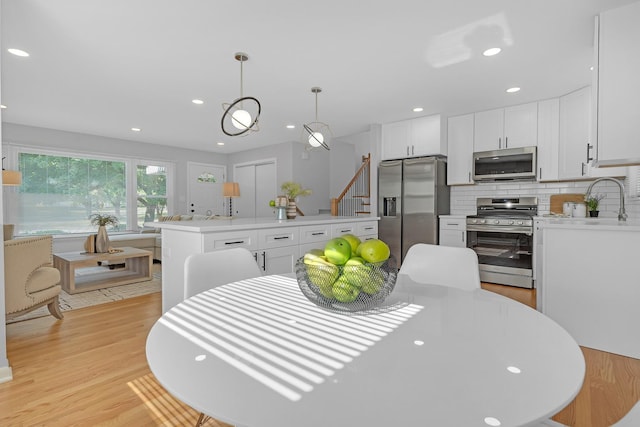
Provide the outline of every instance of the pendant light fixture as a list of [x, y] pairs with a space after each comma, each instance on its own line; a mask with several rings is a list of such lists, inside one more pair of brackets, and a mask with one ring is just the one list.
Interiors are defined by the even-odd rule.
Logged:
[[315, 121], [303, 125], [304, 129], [303, 136], [310, 145], [315, 148], [321, 146], [327, 150], [330, 149], [327, 142], [331, 133], [329, 126], [325, 123], [318, 121], [318, 94], [323, 90], [319, 87], [312, 87], [311, 92], [315, 94]]
[[240, 97], [231, 103], [223, 103], [222, 105], [224, 112], [221, 121], [222, 131], [229, 136], [234, 136], [247, 135], [249, 131], [258, 131], [258, 121], [261, 111], [261, 107], [260, 103], [255, 97], [243, 97], [243, 63], [249, 59], [246, 53], [239, 52], [234, 55], [236, 60], [240, 62]]

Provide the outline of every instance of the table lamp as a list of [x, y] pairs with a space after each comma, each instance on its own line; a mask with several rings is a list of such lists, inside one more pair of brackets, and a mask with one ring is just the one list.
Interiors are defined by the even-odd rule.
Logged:
[[239, 183], [235, 182], [223, 182], [223, 196], [229, 198], [229, 216], [233, 216], [232, 203], [232, 198], [239, 197], [240, 195], [239, 187]]

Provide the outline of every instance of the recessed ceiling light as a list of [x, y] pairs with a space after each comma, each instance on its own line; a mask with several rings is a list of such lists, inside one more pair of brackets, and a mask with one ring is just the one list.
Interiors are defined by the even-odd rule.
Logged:
[[508, 89], [505, 91], [508, 93], [514, 93], [520, 91], [521, 88], [519, 87], [512, 87]]
[[290, 124], [285, 126], [287, 127], [285, 128], [290, 129], [295, 129], [295, 125]]
[[483, 54], [483, 55], [488, 57], [496, 55], [501, 52], [501, 48], [500, 48], [494, 47], [496, 48], [490, 48], [484, 51]]
[[199, 105], [205, 104], [204, 103], [204, 101], [199, 99], [194, 99], [193, 98], [192, 103]]
[[592, 72], [594, 70], [594, 66], [592, 66], [589, 68]]
[[2, 109], [6, 109], [7, 107], [4, 105], [0, 105], [1, 110]]
[[423, 110], [423, 108], [421, 107], [416, 107], [411, 111], [416, 112], [422, 112]]
[[222, 146], [226, 144], [223, 142], [217, 142], [217, 145]]
[[28, 57], [29, 55], [30, 54], [22, 50], [13, 48], [9, 48], [8, 51], [10, 53], [17, 56], [24, 57]]
[[132, 126], [131, 131], [135, 132], [139, 132], [142, 130], [139, 128], [133, 127]]

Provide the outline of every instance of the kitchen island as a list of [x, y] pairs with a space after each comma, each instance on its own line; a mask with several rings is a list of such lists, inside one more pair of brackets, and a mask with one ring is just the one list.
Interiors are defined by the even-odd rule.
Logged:
[[640, 276], [638, 267], [640, 242], [640, 221], [619, 222], [615, 219], [583, 218], [547, 219], [541, 223], [542, 239], [541, 281], [538, 285], [538, 309], [564, 327], [580, 345], [630, 357], [640, 358], [640, 340], [637, 335], [640, 322]]
[[327, 215], [317, 216], [300, 216], [293, 220], [277, 220], [273, 218], [242, 218], [195, 221], [173, 221], [146, 223], [145, 226], [160, 228], [162, 233], [162, 308], [163, 313], [184, 300], [184, 262], [189, 255], [236, 247], [244, 247], [251, 251], [264, 274], [276, 274], [293, 273], [296, 259], [312, 248], [323, 248], [328, 240], [346, 234], [354, 234], [362, 240], [377, 238], [379, 217], [338, 217]]

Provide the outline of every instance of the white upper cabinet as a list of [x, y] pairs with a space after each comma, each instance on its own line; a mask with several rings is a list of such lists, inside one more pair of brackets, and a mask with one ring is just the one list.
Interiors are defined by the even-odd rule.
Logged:
[[596, 168], [592, 166], [594, 153], [591, 131], [591, 118], [592, 94], [591, 87], [586, 87], [560, 97], [559, 122], [558, 180], [565, 180], [595, 178], [605, 176], [626, 176], [626, 168], [618, 167]]
[[447, 185], [456, 185], [473, 184], [472, 173], [473, 169], [474, 131], [474, 113], [461, 116], [453, 117], [448, 118], [448, 148], [447, 171]]
[[525, 104], [499, 109], [475, 113], [474, 134], [474, 151], [487, 151], [499, 149], [533, 146], [537, 146], [537, 102]]
[[558, 162], [559, 140], [559, 98], [550, 99], [538, 102], [538, 131], [537, 148], [538, 176], [538, 181], [554, 181], [558, 180]]
[[432, 115], [409, 120], [390, 123], [382, 125], [382, 160], [435, 155], [447, 155], [446, 132], [446, 127], [443, 127], [443, 118], [439, 115]]
[[591, 87], [586, 87], [576, 91], [560, 97], [560, 116], [559, 161], [558, 171], [559, 179], [575, 179], [587, 176], [588, 163], [592, 160], [593, 150], [590, 137]]
[[603, 12], [596, 21], [596, 37], [594, 85], [597, 89], [594, 93], [597, 132], [595, 157], [597, 166], [640, 164], [640, 55], [638, 51], [640, 44], [640, 1], [625, 6]]

